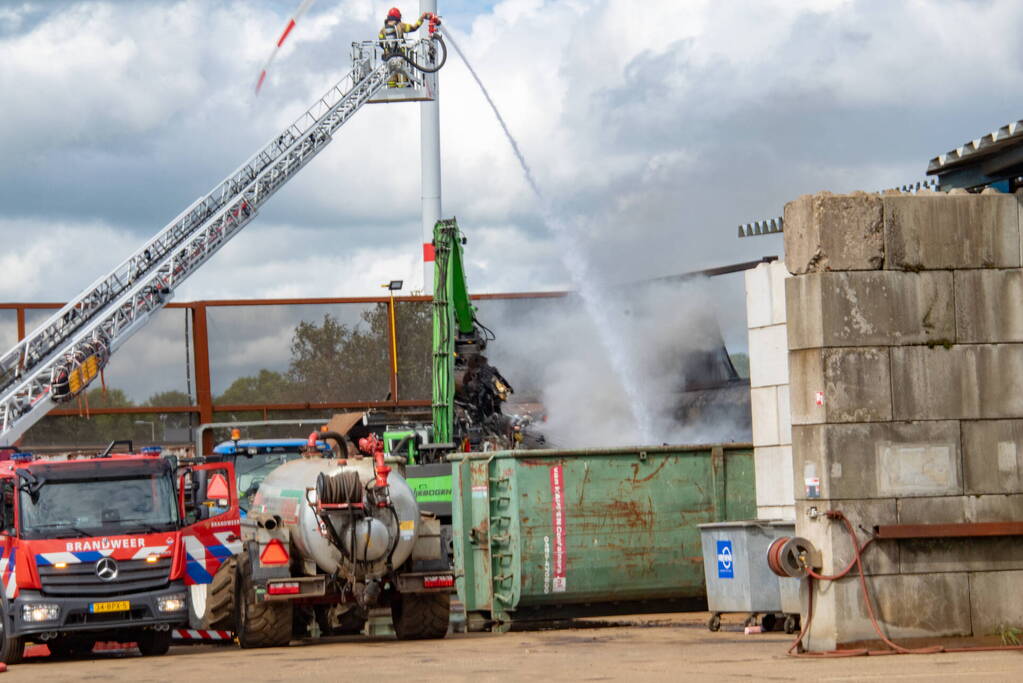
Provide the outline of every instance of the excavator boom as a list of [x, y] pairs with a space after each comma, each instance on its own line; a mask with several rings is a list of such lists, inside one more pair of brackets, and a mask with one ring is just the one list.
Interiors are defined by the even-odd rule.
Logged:
[[440, 220], [435, 226], [433, 243], [435, 255], [435, 290], [433, 302], [433, 448], [442, 451], [465, 447], [477, 447], [484, 438], [502, 442], [509, 438], [509, 421], [501, 414], [501, 405], [513, 389], [483, 355], [490, 332], [477, 321], [466, 283], [462, 246], [466, 241], [454, 219]]

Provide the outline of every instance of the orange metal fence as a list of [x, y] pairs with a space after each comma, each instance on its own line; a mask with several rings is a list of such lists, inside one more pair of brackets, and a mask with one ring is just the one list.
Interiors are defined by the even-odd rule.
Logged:
[[[130, 401], [99, 400], [94, 389], [76, 403], [54, 410], [26, 435], [24, 445], [56, 445], [50, 437], [62, 445], [86, 445], [60, 442], [96, 440], [95, 430], [82, 429], [83, 418], [105, 420], [123, 430], [149, 426], [138, 434], [146, 441], [166, 441], [168, 423], [190, 430], [200, 424], [235, 419], [243, 412], [249, 420], [325, 414], [331, 411], [430, 407], [430, 385], [431, 297], [422, 296], [400, 296], [197, 301], [168, 304], [166, 308], [183, 317], [187, 336], [180, 343], [169, 341], [165, 336], [149, 340], [157, 349], [149, 354], [178, 354], [184, 349], [187, 390], [163, 392], [171, 404], [137, 405]], [[289, 307], [302, 307], [323, 315], [322, 328], [314, 321], [300, 321], [295, 331], [302, 327], [312, 334], [326, 334], [328, 325], [343, 331], [363, 327], [359, 357], [346, 362], [363, 372], [361, 388], [348, 395], [338, 388], [320, 387], [307, 393], [279, 395], [269, 390], [257, 400], [231, 401], [232, 390], [213, 391], [216, 377], [226, 386], [211, 358], [211, 319], [223, 329], [212, 335], [213, 344], [229, 348], [234, 341], [230, 332], [242, 319], [250, 325], [259, 325], [264, 311], [281, 311]], [[64, 304], [56, 303], [0, 303], [0, 327], [8, 330], [5, 341], [13, 342], [12, 322], [19, 340]], [[473, 297], [476, 302], [556, 299], [564, 297], [568, 292], [546, 292], [479, 295]], [[139, 360], [136, 367], [116, 367], [122, 377], [152, 370]], [[204, 449], [213, 448], [213, 433], [206, 431]], [[108, 374], [122, 355], [116, 353], [107, 370]], [[156, 437], [156, 425], [162, 423], [161, 439]], [[354, 314], [354, 323], [337, 322]], [[124, 346], [129, 348], [144, 331]], [[297, 335], [291, 341], [294, 354]]]
[[[197, 425], [214, 422], [322, 417], [332, 411], [431, 407], [431, 298], [426, 296], [362, 297], [219, 300], [171, 303], [113, 357], [103, 376], [115, 387], [111, 391], [92, 389], [75, 403], [55, 410], [24, 436], [27, 447], [94, 445], [111, 436], [133, 432], [144, 441], [187, 442]], [[565, 297], [569, 291], [474, 295], [484, 321], [491, 321], [491, 313], [500, 313], [512, 326], [539, 307]], [[0, 303], [0, 346], [12, 345], [64, 305], [58, 303]], [[740, 272], [775, 258], [764, 259], [622, 285], [626, 287], [653, 282], [681, 282], [694, 277], [712, 277]], [[276, 332], [276, 359], [268, 359], [264, 349], [247, 347], [256, 330]], [[150, 398], [141, 402], [115, 386], [147, 375]], [[281, 363], [282, 344], [291, 346], [287, 368]], [[162, 386], [172, 375], [184, 380], [184, 386]], [[185, 334], [174, 340], [170, 331], [183, 321]], [[204, 432], [204, 448], [212, 448], [213, 433]], [[248, 366], [234, 362], [242, 356], [253, 360]]]

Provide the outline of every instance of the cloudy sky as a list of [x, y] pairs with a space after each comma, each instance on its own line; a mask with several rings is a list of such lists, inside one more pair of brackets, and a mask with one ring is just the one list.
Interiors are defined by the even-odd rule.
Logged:
[[[490, 2], [440, 1], [449, 28], [488, 85], [557, 213], [583, 226], [577, 250], [610, 282], [678, 273], [781, 253], [779, 238], [736, 239], [736, 224], [779, 215], [784, 202], [806, 192], [881, 188], [922, 179], [928, 159], [1022, 115], [1014, 97], [1021, 85], [1023, 3], [1012, 0], [507, 0]], [[0, 10], [0, 236], [0, 301], [65, 300], [118, 262], [283, 128], [349, 69], [349, 43], [374, 36], [392, 0], [318, 0], [281, 53], [259, 98], [252, 94], [255, 77], [298, 0], [1, 0]], [[252, 224], [183, 287], [178, 300], [241, 297], [368, 295], [392, 277], [421, 282], [418, 104], [368, 106], [337, 134], [333, 144], [271, 201]], [[456, 216], [469, 236], [469, 284], [480, 292], [543, 290], [570, 284], [556, 247], [500, 129], [462, 63], [453, 57], [440, 76], [444, 213]], [[741, 281], [733, 277], [720, 300], [741, 308]], [[398, 3], [408, 16], [418, 14], [416, 3]]]

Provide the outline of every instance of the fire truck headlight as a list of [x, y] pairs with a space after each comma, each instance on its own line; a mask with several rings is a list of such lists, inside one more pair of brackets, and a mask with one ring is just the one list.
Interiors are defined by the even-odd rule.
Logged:
[[162, 597], [158, 599], [158, 610], [161, 612], [175, 612], [184, 610], [186, 607], [186, 596], [183, 592]]
[[55, 604], [35, 603], [22, 605], [22, 617], [25, 622], [43, 622], [57, 620], [60, 614], [60, 606]]

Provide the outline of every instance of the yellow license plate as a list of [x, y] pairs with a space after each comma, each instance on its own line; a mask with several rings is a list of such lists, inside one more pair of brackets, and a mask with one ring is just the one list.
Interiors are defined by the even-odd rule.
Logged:
[[91, 604], [90, 608], [92, 613], [101, 613], [127, 611], [130, 611], [130, 601], [113, 601], [111, 602], [100, 602]]

